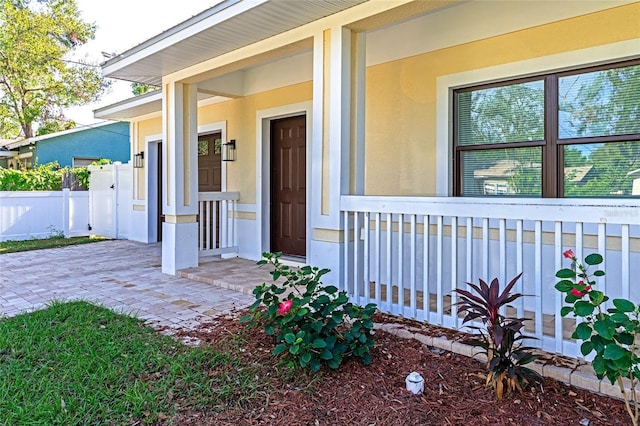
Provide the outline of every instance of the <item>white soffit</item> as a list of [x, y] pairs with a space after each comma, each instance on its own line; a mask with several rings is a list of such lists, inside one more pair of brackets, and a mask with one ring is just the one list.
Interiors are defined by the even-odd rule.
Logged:
[[162, 76], [169, 74], [293, 29], [353, 7], [369, 0], [228, 0], [211, 8], [141, 44], [103, 63], [103, 73], [107, 77], [156, 85], [161, 85]]

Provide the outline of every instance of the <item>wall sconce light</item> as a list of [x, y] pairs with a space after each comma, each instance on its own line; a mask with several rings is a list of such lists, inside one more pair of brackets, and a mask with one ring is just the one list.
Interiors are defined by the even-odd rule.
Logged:
[[140, 152], [136, 154], [135, 153], [134, 158], [133, 167], [136, 168], [143, 168], [144, 166], [144, 152]]
[[232, 139], [227, 142], [228, 143], [223, 144], [222, 160], [225, 161], [235, 161], [236, 159], [236, 140]]

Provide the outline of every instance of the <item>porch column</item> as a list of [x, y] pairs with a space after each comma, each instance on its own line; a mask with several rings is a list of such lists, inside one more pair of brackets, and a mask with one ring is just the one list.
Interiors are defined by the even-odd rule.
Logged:
[[197, 86], [175, 82], [163, 82], [163, 212], [166, 218], [163, 224], [162, 259], [162, 272], [175, 275], [177, 270], [198, 266], [197, 227], [196, 217], [198, 209], [197, 156]]
[[362, 194], [364, 189], [364, 69], [365, 35], [356, 33], [344, 27], [335, 27], [326, 30], [314, 37], [313, 144], [311, 215], [311, 254], [307, 262], [311, 264], [330, 268], [332, 272], [327, 278], [327, 283], [341, 284], [344, 279], [344, 243], [349, 237], [349, 231], [345, 232], [343, 218], [340, 211], [340, 197], [344, 194]]

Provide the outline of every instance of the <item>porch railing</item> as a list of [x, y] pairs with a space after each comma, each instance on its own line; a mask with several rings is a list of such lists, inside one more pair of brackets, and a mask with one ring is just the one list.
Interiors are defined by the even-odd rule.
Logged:
[[526, 331], [537, 338], [527, 344], [574, 357], [579, 356], [579, 343], [570, 338], [576, 320], [572, 318], [563, 318], [558, 314], [564, 302], [561, 294], [554, 289], [556, 270], [570, 265], [561, 253], [571, 247], [579, 259], [594, 251], [604, 254], [606, 275], [598, 280], [598, 287], [613, 298], [623, 297], [640, 302], [640, 286], [631, 286], [631, 278], [640, 275], [640, 200], [588, 199], [537, 199], [343, 196], [341, 200], [345, 232], [343, 287], [357, 303], [376, 302], [382, 311], [452, 328], [462, 328], [462, 319], [456, 308], [456, 288], [466, 288], [466, 282], [499, 278], [502, 287], [518, 273], [524, 272], [515, 290], [525, 295], [508, 308], [509, 314], [527, 318]]
[[221, 255], [238, 252], [236, 224], [236, 204], [239, 199], [239, 192], [199, 192], [198, 203], [198, 244], [200, 256], [204, 256]]

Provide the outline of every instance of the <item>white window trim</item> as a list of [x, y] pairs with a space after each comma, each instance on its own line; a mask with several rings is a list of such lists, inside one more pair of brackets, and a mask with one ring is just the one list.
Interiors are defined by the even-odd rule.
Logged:
[[453, 91], [459, 88], [542, 74], [558, 72], [576, 68], [586, 67], [638, 58], [640, 39], [634, 39], [625, 41], [552, 55], [459, 73], [442, 76], [436, 79], [436, 93], [437, 97], [436, 114], [436, 196], [453, 196], [453, 180], [451, 163], [453, 152]]

